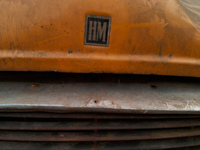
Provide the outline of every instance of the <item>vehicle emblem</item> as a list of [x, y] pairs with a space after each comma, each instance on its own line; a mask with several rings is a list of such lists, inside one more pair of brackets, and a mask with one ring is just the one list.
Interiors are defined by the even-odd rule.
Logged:
[[109, 46], [110, 29], [111, 19], [110, 17], [106, 17], [98, 16], [87, 15], [86, 17], [86, 21], [85, 38], [85, 45], [105, 46]]

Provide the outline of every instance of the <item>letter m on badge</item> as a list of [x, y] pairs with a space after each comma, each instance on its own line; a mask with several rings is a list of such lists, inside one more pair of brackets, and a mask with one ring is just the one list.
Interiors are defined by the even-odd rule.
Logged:
[[93, 16], [89, 15], [86, 17], [86, 21], [85, 38], [85, 44], [88, 45], [105, 46], [109, 46], [110, 29], [111, 19], [110, 17]]

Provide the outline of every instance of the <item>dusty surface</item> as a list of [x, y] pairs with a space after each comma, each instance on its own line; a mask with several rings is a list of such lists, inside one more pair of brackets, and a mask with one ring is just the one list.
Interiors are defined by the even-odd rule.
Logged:
[[120, 83], [120, 81], [117, 83], [113, 82], [87, 82], [46, 83], [24, 82], [18, 82], [0, 82], [0, 109], [3, 110], [17, 109], [22, 110], [50, 110], [55, 111], [92, 111], [121, 112], [164, 113], [170, 113], [174, 112], [179, 113], [200, 113], [200, 84], [196, 83], [165, 82], [141, 83]]

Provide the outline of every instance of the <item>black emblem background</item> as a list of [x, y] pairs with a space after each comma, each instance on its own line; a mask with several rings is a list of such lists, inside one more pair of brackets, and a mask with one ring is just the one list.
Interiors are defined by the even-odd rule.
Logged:
[[[86, 18], [86, 22], [85, 37], [85, 44], [88, 45], [104, 46], [109, 46], [109, 41], [110, 29], [111, 19], [110, 17], [92, 16], [88, 15]], [[106, 22], [106, 40], [104, 41], [101, 40], [103, 39], [93, 40], [89, 40], [90, 23], [90, 21], [95, 22], [93, 21], [100, 22], [101, 22], [101, 25]], [[96, 33], [98, 33], [98, 28], [96, 28]]]

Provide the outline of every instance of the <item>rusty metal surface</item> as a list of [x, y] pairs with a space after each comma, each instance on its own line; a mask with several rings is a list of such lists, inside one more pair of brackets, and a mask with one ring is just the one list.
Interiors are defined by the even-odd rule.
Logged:
[[51, 122], [53, 121], [44, 122], [40, 121], [40, 122], [37, 121], [33, 122], [11, 121], [13, 122], [7, 121], [1, 121], [0, 124], [0, 130], [18, 130], [25, 131], [23, 130], [29, 131], [27, 130], [36, 131], [60, 131], [81, 130], [130, 130], [151, 129], [161, 129], [176, 128], [193, 127], [200, 126], [200, 119], [197, 120], [193, 118], [194, 119], [187, 119], [167, 120], [138, 120], [137, 121], [133, 119], [131, 120], [123, 120], [123, 123], [119, 120], [112, 121], [106, 120], [97, 120], [96, 118], [96, 122], [94, 121], [87, 121], [89, 120], [84, 121], [78, 120], [80, 121], [74, 120], [59, 121]]
[[[192, 13], [192, 21], [184, 9], [189, 10], [185, 5], [186, 2], [196, 1], [194, 0], [100, 0], [30, 0], [0, 0], [0, 71], [44, 71], [65, 72], [88, 73], [92, 72], [97, 73], [120, 73], [143, 74], [151, 74], [200, 77], [200, 55], [199, 51], [200, 47], [200, 32], [193, 21], [195, 19]], [[103, 47], [84, 45], [85, 23], [86, 15], [92, 15], [106, 17], [111, 17], [112, 23], [111, 22], [110, 43], [108, 47]], [[195, 8], [199, 8], [199, 3], [194, 3]], [[200, 11], [192, 8], [196, 13]]]
[[26, 113], [20, 112], [2, 112], [0, 113], [0, 117], [5, 118], [21, 118], [40, 119], [82, 119], [80, 120], [85, 119], [109, 119], [113, 120], [118, 119], [123, 120], [132, 119], [136, 120], [145, 119], [155, 119], [153, 120], [162, 119], [199, 119], [200, 117], [199, 115], [185, 115], [181, 114], [177, 115], [162, 115], [164, 114], [156, 115], [152, 115], [146, 114], [148, 115], [140, 114], [122, 114], [116, 113], [118, 114], [110, 113], [82, 113], [48, 113], [40, 112], [34, 113], [36, 112], [31, 112], [27, 110], [27, 112]]
[[125, 112], [138, 113], [142, 113], [146, 114], [151, 113], [157, 113], [161, 114], [163, 113], [186, 114], [192, 113], [196, 114], [200, 114], [200, 84], [196, 83], [181, 83], [175, 82], [167, 83], [163, 82], [145, 83], [61, 83], [57, 84], [53, 83], [43, 83], [21, 82], [0, 82], [0, 111], [24, 111], [28, 110], [39, 111], [49, 111], [72, 112], [76, 111], [81, 112], [83, 111], [88, 112], [112, 112], [121, 113]]
[[[158, 140], [150, 141], [149, 140], [145, 141], [141, 141], [121, 142], [101, 142], [96, 146], [93, 142], [83, 143], [79, 142], [57, 143], [49, 143], [25, 142], [9, 142], [1, 141], [0, 143], [1, 147], [7, 150], [11, 150], [15, 149], [26, 150], [53, 150], [57, 149], [62, 150], [80, 150], [78, 149], [85, 150], [120, 150], [124, 149], [129, 150], [136, 150], [140, 149], [145, 150], [155, 150], [155, 149], [159, 150], [177, 148], [175, 149], [180, 148], [181, 150], [199, 150], [200, 146], [199, 144], [200, 138], [200, 137], [195, 137], [191, 138], [173, 139]], [[188, 147], [186, 148], [184, 149], [184, 147]]]
[[82, 117], [80, 113], [42, 113], [38, 112], [33, 113], [29, 112], [13, 113], [0, 112], [0, 147], [6, 150], [22, 147], [18, 149], [32, 149], [29, 147], [34, 147], [34, 150], [41, 149], [45, 149], [49, 150], [54, 149], [77, 149], [98, 150], [103, 149], [107, 150], [109, 149], [118, 150], [125, 149], [129, 150], [136, 149], [173, 149], [171, 148], [189, 149], [193, 148], [198, 149], [200, 145], [200, 122], [199, 124], [200, 115], [163, 115], [125, 114], [89, 113], [82, 113]]
[[46, 142], [65, 142], [80, 141], [78, 142], [85, 141], [124, 141], [145, 140], [152, 140], [161, 139], [180, 138], [198, 136], [200, 135], [200, 127], [195, 127], [197, 128], [185, 129], [172, 129], [150, 130], [125, 130], [121, 132], [119, 131], [91, 131], [85, 132], [87, 131], [82, 131], [60, 132], [59, 131], [55, 132], [51, 131], [47, 132], [43, 131], [44, 132], [38, 131], [37, 132], [31, 131], [23, 131], [25, 132], [19, 131], [0, 131], [0, 141], [19, 141]]

